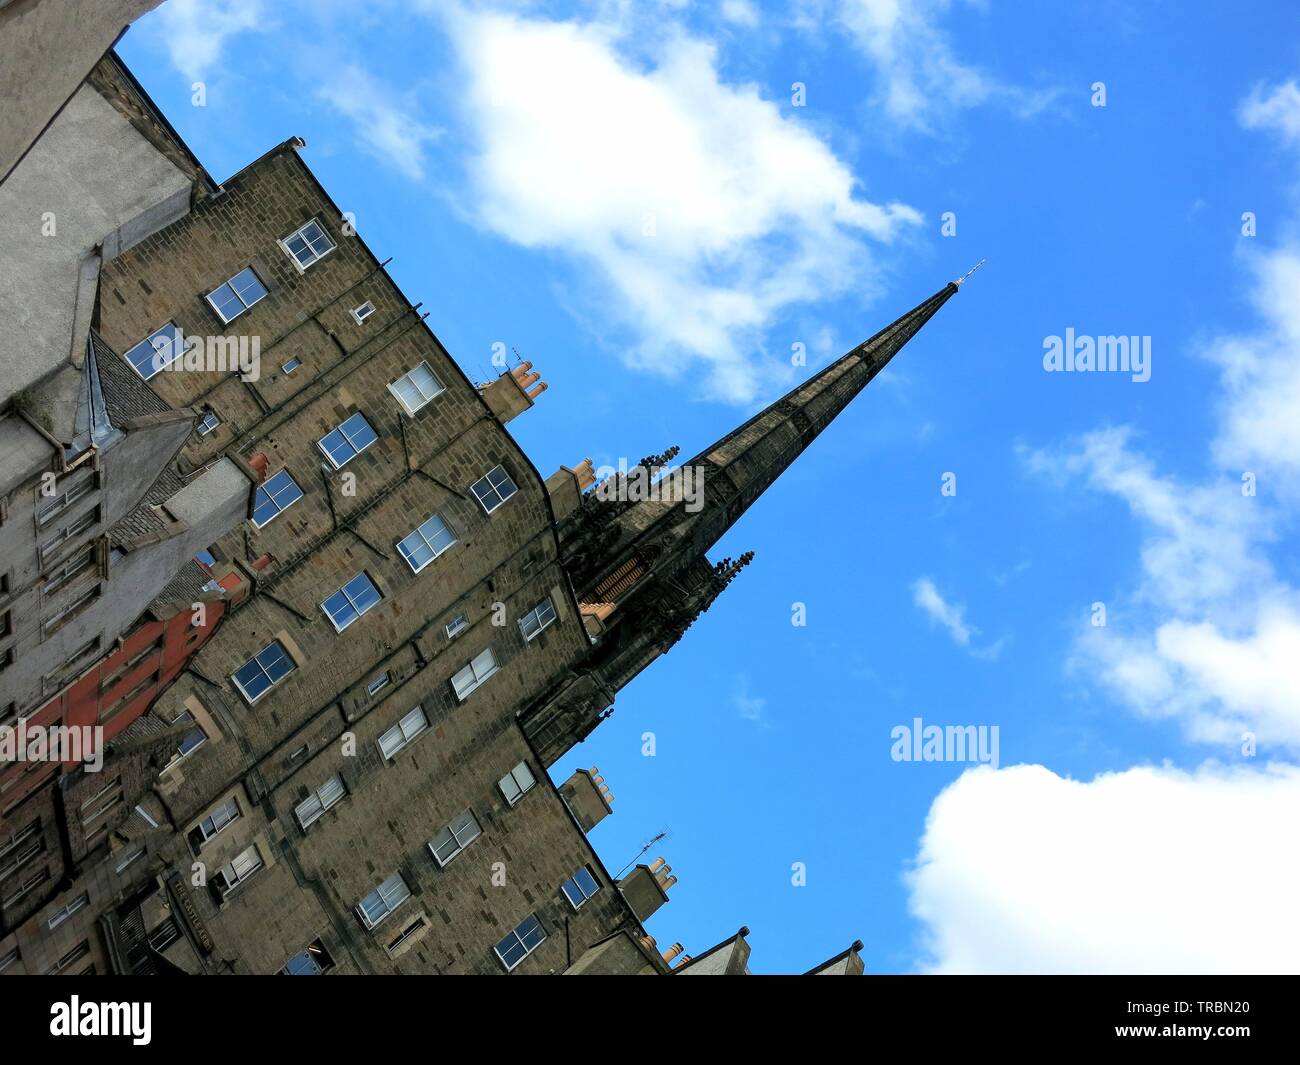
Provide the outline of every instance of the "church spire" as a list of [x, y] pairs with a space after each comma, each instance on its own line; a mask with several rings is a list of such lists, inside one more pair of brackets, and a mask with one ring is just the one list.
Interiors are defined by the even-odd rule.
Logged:
[[592, 490], [561, 531], [562, 553], [580, 600], [593, 603], [612, 602], [649, 571], [671, 572], [688, 565], [710, 548], [866, 386], [957, 290], [961, 282], [954, 281], [695, 456], [651, 485], [650, 471], [637, 468]]
[[705, 554], [957, 290], [962, 282], [954, 281], [672, 472], [656, 476], [677, 449], [643, 459], [637, 466], [592, 488], [559, 528], [561, 560], [572, 581], [593, 646], [587, 660], [520, 716], [522, 726], [544, 764], [550, 766], [608, 716], [617, 691], [677, 642], [753, 558], [753, 552], [712, 564]]

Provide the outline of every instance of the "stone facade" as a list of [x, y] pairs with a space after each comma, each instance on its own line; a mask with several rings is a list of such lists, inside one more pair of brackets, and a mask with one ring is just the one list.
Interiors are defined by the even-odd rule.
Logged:
[[[209, 547], [216, 565], [247, 580], [250, 591], [141, 722], [159, 734], [189, 737], [63, 894], [0, 943], [0, 971], [76, 971], [92, 957], [97, 971], [439, 973], [678, 972], [646, 936], [640, 919], [665, 900], [671, 881], [660, 861], [615, 884], [583, 833], [609, 807], [607, 794], [572, 810], [563, 795], [592, 789], [591, 777], [555, 788], [545, 770], [603, 720], [618, 690], [674, 644], [753, 556], [712, 563], [704, 553], [955, 290], [951, 285], [692, 461], [710, 475], [701, 510], [584, 495], [590, 463], [543, 479], [503, 426], [513, 416], [544, 417], [543, 387], [526, 363], [480, 388], [466, 377], [315, 178], [290, 139], [194, 202], [186, 214], [103, 264], [98, 325], [108, 346], [126, 352], [164, 326], [217, 340], [147, 382], [167, 408], [192, 410], [210, 430], [187, 439], [178, 462], [181, 477], [225, 462], [261, 481], [246, 520]], [[258, 352], [257, 365], [218, 363], [213, 351]], [[743, 935], [723, 971], [744, 973]], [[654, 890], [634, 905], [642, 879]]]

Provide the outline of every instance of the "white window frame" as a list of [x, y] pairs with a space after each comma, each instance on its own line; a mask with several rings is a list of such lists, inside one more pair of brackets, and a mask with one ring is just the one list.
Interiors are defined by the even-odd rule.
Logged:
[[502, 668], [490, 644], [453, 675], [450, 682], [458, 701], [463, 702], [476, 690]]
[[42, 639], [54, 632], [74, 615], [86, 607], [100, 595], [100, 585], [98, 581], [93, 587], [89, 587], [77, 597], [54, 614], [42, 621]]
[[84, 571], [94, 566], [97, 561], [94, 544], [86, 544], [84, 547], [69, 557], [47, 576], [42, 587], [42, 595], [48, 595], [67, 584]]
[[[225, 886], [224, 890], [218, 888], [223, 902], [239, 887], [265, 866], [257, 845], [253, 844], [239, 853], [229, 862], [217, 869]], [[249, 857], [250, 851], [252, 855], [251, 864]], [[242, 864], [237, 867], [237, 862]]]
[[[444, 868], [471, 844], [482, 835], [482, 828], [472, 809], [468, 808], [447, 824], [426, 844], [435, 862], [440, 868]], [[456, 848], [444, 857], [439, 854], [439, 848], [435, 845], [442, 833], [446, 833], [450, 841], [456, 843]], [[459, 832], [456, 827], [457, 822], [467, 817], [470, 823], [461, 826]], [[467, 830], [472, 826], [473, 830], [472, 835]]]
[[[472, 493], [484, 509], [486, 513], [490, 514], [503, 505], [518, 492], [518, 486], [503, 465], [498, 464], [469, 486]], [[503, 495], [500, 487], [490, 478], [499, 471], [512, 488], [509, 494]], [[486, 482], [491, 493], [497, 500], [492, 506], [488, 506], [484, 496], [488, 493], [480, 493], [479, 486]]]
[[[355, 411], [332, 429], [316, 441], [319, 449], [334, 469], [341, 469], [356, 458], [379, 440], [379, 433], [362, 411]], [[343, 429], [348, 422], [357, 417], [361, 419], [370, 430], [374, 438], [360, 448], [356, 448], [351, 439]], [[337, 462], [324, 445], [324, 440], [335, 432], [340, 433], [353, 452], [341, 463]]]
[[[182, 718], [188, 718], [193, 727], [182, 736], [174, 753], [164, 768], [164, 772], [192, 754], [206, 743], [208, 739], [206, 731], [198, 722], [189, 710], [184, 710], [171, 721], [172, 726], [182, 722]], [[201, 734], [202, 738], [187, 751], [182, 749], [185, 739], [196, 730]]]
[[[174, 322], [168, 321], [150, 333], [147, 337], [133, 345], [124, 352], [122, 357], [134, 371], [146, 381], [174, 364], [185, 352], [184, 336]], [[152, 349], [153, 354], [150, 360], [150, 373], [144, 373], [131, 358], [132, 353], [147, 345]], [[154, 365], [153, 361], [160, 353], [159, 347], [153, 343], [156, 338], [170, 330], [167, 346], [173, 355], [168, 361], [159, 365]]]
[[[430, 727], [427, 715], [421, 706], [417, 705], [405, 714], [398, 722], [381, 734], [377, 742], [382, 756], [387, 759], [391, 759], [402, 750], [410, 745]], [[385, 750], [385, 740], [392, 737], [395, 732], [399, 738], [398, 744], [390, 750]]]
[[[291, 233], [277, 242], [300, 273], [304, 273], [311, 267], [337, 249], [337, 243], [316, 216], [304, 223]], [[302, 234], [313, 225], [319, 230], [321, 236], [329, 243], [330, 247], [323, 252], [317, 253], [311, 242]], [[289, 241], [298, 236], [311, 254], [312, 257], [305, 265], [289, 247]]]
[[[514, 807], [530, 791], [537, 785], [537, 778], [525, 759], [514, 767], [498, 781], [498, 787], [509, 806]], [[522, 784], [518, 775], [521, 770], [526, 774], [528, 783]], [[514, 794], [506, 785], [507, 780], [515, 790]]]
[[295, 816], [304, 832], [327, 811], [348, 796], [346, 786], [340, 774], [335, 774], [329, 778], [306, 799], [295, 806]]
[[[357, 621], [371, 610], [383, 603], [384, 597], [378, 586], [365, 570], [362, 570], [334, 592], [320, 604], [323, 612], [330, 621], [336, 632], [341, 632]], [[377, 598], [363, 609], [359, 609], [352, 595], [347, 588], [363, 577]], [[327, 607], [328, 601], [341, 593], [354, 614], [351, 618], [341, 625]]]
[[[51, 879], [51, 872], [48, 864], [42, 863], [39, 867], [9, 885], [11, 892], [8, 896], [0, 897], [0, 907], [10, 907], [46, 881]], [[12, 890], [16, 884], [17, 890]]]
[[204, 415], [197, 425], [195, 431], [201, 436], [207, 436], [217, 428], [221, 423], [219, 416], [214, 412], [209, 409]]
[[60, 925], [75, 913], [89, 904], [89, 894], [83, 892], [82, 894], [51, 913], [46, 922], [48, 929], [52, 931]]
[[[561, 889], [562, 893], [575, 912], [579, 910], [601, 890], [601, 885], [599, 879], [591, 869], [590, 865], [584, 865], [563, 882]], [[581, 872], [586, 872], [594, 884], [592, 891], [588, 894], [577, 878]], [[573, 897], [566, 888], [571, 884], [574, 886], [576, 893], [581, 897], [581, 901], [575, 903]]]
[[469, 625], [466, 615], [462, 613], [453, 618], [445, 625], [444, 630], [446, 635], [449, 640], [454, 639], [467, 629]]
[[367, 685], [367, 696], [372, 697], [391, 683], [391, 676], [387, 671], [373, 678]]
[[[212, 310], [225, 325], [231, 323], [269, 295], [269, 291], [255, 269], [250, 265], [241, 269], [205, 294], [204, 298]], [[242, 294], [235, 289], [232, 283], [235, 279], [245, 272], [251, 272], [258, 285], [263, 289], [263, 293], [251, 302], [247, 302]], [[217, 291], [226, 286], [230, 286], [231, 292], [241, 303], [242, 309], [228, 319], [212, 298]]]
[[297, 356], [293, 356], [279, 367], [284, 375], [290, 375], [303, 365], [301, 358]]
[[[533, 608], [522, 616], [518, 621], [519, 628], [526, 642], [530, 642], [557, 620], [558, 616], [551, 597], [547, 596]], [[532, 623], [536, 626], [530, 634], [526, 624], [532, 618]]]
[[[407, 415], [413, 417], [421, 410], [446, 390], [445, 386], [426, 360], [422, 361], [389, 383], [387, 387]], [[426, 396], [425, 391], [416, 381], [413, 375], [422, 367], [426, 370], [436, 386], [436, 390]], [[398, 384], [409, 379], [412, 388], [421, 398], [421, 402], [414, 407], [409, 404], [398, 389]]]
[[52, 500], [43, 504], [39, 500], [45, 497], [38, 496], [36, 520], [39, 527], [43, 527], [54, 517], [68, 509], [78, 501], [98, 488], [96, 475], [92, 472], [64, 490], [56, 484], [56, 493]]
[[[232, 796], [215, 805], [203, 819], [195, 826], [201, 838], [200, 847], [209, 842], [227, 827], [242, 816], [242, 811], [236, 798]], [[224, 814], [219, 824], [217, 819]]]
[[[285, 466], [281, 468], [265, 479], [262, 484], [257, 486], [257, 490], [266, 490], [266, 495], [277, 508], [275, 513], [264, 522], [260, 523], [251, 515], [250, 520], [254, 527], [258, 529], [264, 528], [285, 512], [290, 507], [300, 501], [305, 496], [305, 492]], [[298, 496], [288, 503], [281, 507], [277, 499], [266, 487], [272, 480], [281, 475], [285, 475], [298, 492]], [[257, 491], [254, 495], [254, 516], [256, 512]]]
[[[232, 683], [248, 703], [252, 705], [269, 694], [283, 681], [298, 669], [298, 664], [280, 639], [274, 639], [246, 661], [235, 671], [230, 676]], [[291, 665], [291, 670], [278, 679], [273, 680], [269, 686], [255, 697], [249, 695], [237, 678], [237, 673], [254, 661], [274, 645], [278, 645]], [[269, 680], [270, 675], [259, 661], [258, 666]]]
[[[414, 573], [419, 573], [458, 542], [457, 538], [449, 525], [439, 514], [435, 513], [426, 518], [420, 525], [397, 542], [398, 551]], [[432, 556], [417, 567], [412, 559], [412, 554], [402, 545], [416, 536], [423, 544], [433, 552]], [[452, 539], [439, 550], [424, 532], [424, 527], [435, 520], [440, 523], [443, 529]]]
[[97, 505], [61, 528], [47, 541], [39, 546], [40, 563], [45, 564], [51, 555], [66, 544], [100, 523], [100, 507]]
[[[411, 897], [411, 891], [404, 878], [399, 870], [383, 881], [357, 904], [356, 911], [363, 925], [368, 929], [374, 929], [385, 920]], [[375, 896], [384, 906], [384, 912], [372, 921], [364, 908], [365, 901]]]
[[145, 855], [147, 849], [143, 844], [118, 862], [115, 867], [115, 873], [120, 874]]
[[367, 300], [350, 311], [357, 324], [363, 324], [368, 318], [374, 314], [376, 309], [372, 301]]
[[[508, 962], [500, 950], [500, 940], [492, 949], [508, 972], [513, 970], [545, 942], [548, 937], [546, 929], [535, 912], [530, 914], [512, 929], [502, 940], [503, 941], [513, 935], [520, 945], [524, 947], [524, 953], [513, 963]], [[518, 930], [525, 926], [530, 921], [534, 922], [542, 936], [530, 947]]]

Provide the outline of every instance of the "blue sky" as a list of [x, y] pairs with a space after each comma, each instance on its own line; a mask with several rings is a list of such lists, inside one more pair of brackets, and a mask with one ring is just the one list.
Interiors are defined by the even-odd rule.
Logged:
[[[1300, 36], [1292, 4], [1042, 4], [797, 0], [787, 3], [368, 4], [172, 0], [134, 26], [119, 51], [218, 181], [293, 134], [320, 177], [472, 378], [487, 379], [495, 342], [533, 359], [550, 389], [512, 428], [543, 474], [590, 456], [599, 467], [679, 445], [689, 455], [983, 258], [990, 261], [714, 551], [758, 557], [678, 646], [619, 696], [614, 716], [554, 771], [597, 765], [613, 788], [616, 813], [592, 833], [607, 867], [618, 872], [653, 834], [681, 881], [649, 930], [696, 953], [748, 924], [755, 971], [802, 971], [861, 937], [869, 971], [1294, 970], [1300, 921], [1289, 893], [1300, 868], [1289, 844], [1300, 809], [1300, 584], [1295, 543], [1300, 465], [1300, 243], [1296, 195], [1300, 166]], [[891, 729], [919, 717], [927, 724], [998, 726], [1001, 768], [892, 760]], [[1150, 337], [1151, 375], [1045, 372], [1044, 338], [1074, 334]]]

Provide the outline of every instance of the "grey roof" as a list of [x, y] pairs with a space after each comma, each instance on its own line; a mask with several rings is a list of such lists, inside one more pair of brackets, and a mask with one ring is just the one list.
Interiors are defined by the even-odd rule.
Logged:
[[98, 367], [101, 387], [111, 420], [118, 428], [127, 420], [147, 415], [167, 413], [173, 408], [160, 398], [123, 357], [106, 344], [96, 331], [92, 330], [90, 335]]
[[153, 533], [163, 533], [169, 526], [154, 508], [157, 504], [163, 504], [183, 488], [186, 482], [172, 465], [167, 465], [147, 493], [139, 506], [115, 523], [109, 531], [110, 541], [114, 547], [125, 549], [140, 538]]
[[178, 603], [191, 604], [197, 602], [203, 593], [203, 588], [210, 578], [207, 573], [197, 562], [192, 560], [186, 563], [166, 587], [155, 597], [154, 604]]

